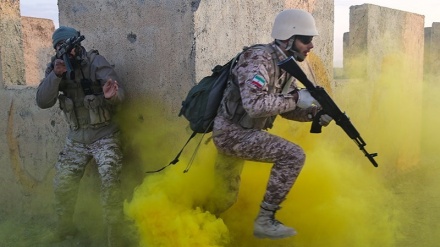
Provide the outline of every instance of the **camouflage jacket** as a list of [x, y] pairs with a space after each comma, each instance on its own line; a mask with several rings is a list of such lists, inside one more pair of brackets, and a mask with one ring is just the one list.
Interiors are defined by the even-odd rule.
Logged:
[[247, 129], [266, 129], [271, 128], [277, 115], [296, 121], [311, 121], [316, 112], [316, 108], [304, 109], [296, 108], [296, 102], [291, 92], [297, 89], [296, 80], [278, 67], [277, 63], [287, 57], [280, 49], [276, 48], [276, 44], [271, 43], [264, 46], [259, 46], [250, 48], [243, 52], [232, 72], [233, 77], [231, 82], [227, 86], [218, 116], [222, 117]]

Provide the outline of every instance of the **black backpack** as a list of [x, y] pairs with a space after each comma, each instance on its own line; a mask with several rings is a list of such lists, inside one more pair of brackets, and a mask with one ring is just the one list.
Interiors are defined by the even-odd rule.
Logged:
[[146, 173], [153, 173], [158, 172], [166, 168], [167, 166], [176, 164], [179, 160], [179, 158], [184, 149], [191, 139], [195, 137], [198, 133], [203, 134], [195, 150], [187, 167], [184, 172], [188, 171], [190, 167], [205, 134], [211, 132], [213, 128], [213, 122], [217, 114], [218, 109], [222, 100], [224, 91], [230, 78], [232, 71], [241, 52], [227, 63], [223, 65], [216, 65], [212, 70], [212, 74], [201, 79], [202, 80], [191, 88], [182, 104], [182, 106], [178, 116], [184, 116], [189, 122], [189, 126], [193, 132], [173, 161], [172, 161], [167, 165], [155, 171], [149, 171]]
[[182, 148], [173, 161], [172, 162], [158, 170], [149, 172], [146, 173], [152, 173], [160, 171], [172, 164], [176, 164], [179, 160], [179, 158], [184, 149], [191, 139], [198, 133], [203, 134], [184, 172], [188, 171], [191, 165], [203, 138], [206, 133], [210, 133], [213, 128], [213, 123], [222, 100], [224, 91], [231, 78], [232, 70], [236, 65], [238, 57], [246, 50], [252, 47], [259, 46], [266, 46], [259, 44], [258, 44], [245, 48], [227, 63], [223, 65], [216, 65], [212, 70], [212, 74], [203, 78], [195, 85], [191, 88], [182, 104], [182, 106], [178, 116], [184, 116], [189, 122], [189, 126], [193, 132]]
[[212, 74], [203, 78], [199, 83], [191, 88], [187, 96], [183, 102], [180, 112], [178, 116], [184, 116], [189, 122], [189, 126], [193, 132], [205, 134], [212, 131], [214, 118], [216, 117], [219, 106], [223, 97], [223, 93], [230, 78], [232, 69], [235, 66], [238, 55], [224, 65], [217, 65], [212, 70]]
[[260, 46], [265, 47], [267, 46], [261, 44], [257, 44], [249, 47], [244, 47], [242, 51], [239, 53], [227, 63], [223, 65], [216, 65], [212, 70], [212, 74], [203, 78], [200, 82], [191, 88], [182, 104], [181, 111], [180, 109], [179, 117], [183, 115], [189, 122], [189, 126], [193, 132], [205, 134], [212, 131], [212, 125], [223, 97], [223, 93], [227, 85], [231, 78], [232, 70], [235, 66], [238, 58], [243, 52], [252, 47]]

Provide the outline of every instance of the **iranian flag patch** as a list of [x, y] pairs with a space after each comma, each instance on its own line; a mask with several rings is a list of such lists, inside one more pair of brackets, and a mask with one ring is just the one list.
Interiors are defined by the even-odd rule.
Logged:
[[266, 83], [265, 79], [262, 76], [258, 75], [254, 75], [256, 76], [252, 79], [251, 84], [257, 87], [258, 88], [262, 88]]

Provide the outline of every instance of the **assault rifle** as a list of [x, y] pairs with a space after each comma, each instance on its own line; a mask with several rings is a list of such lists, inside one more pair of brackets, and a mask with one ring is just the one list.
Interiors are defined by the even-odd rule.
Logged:
[[322, 110], [314, 117], [311, 128], [310, 133], [321, 133], [321, 129], [322, 127], [319, 123], [320, 116], [324, 114], [327, 114], [332, 117], [335, 121], [358, 146], [360, 149], [374, 166], [377, 167], [378, 165], [374, 158], [378, 153], [368, 153], [365, 148], [366, 144], [356, 129], [352, 124], [346, 114], [342, 112], [331, 98], [323, 88], [319, 86], [315, 86], [308, 78], [296, 62], [293, 57], [290, 57], [278, 63], [278, 66], [297, 79], [302, 83], [314, 98], [318, 101], [321, 106]]
[[64, 62], [67, 70], [66, 75], [67, 78], [74, 79], [75, 75], [74, 70], [72, 66], [69, 58], [69, 54], [70, 54], [73, 48], [74, 48], [82, 42], [85, 38], [83, 35], [77, 35], [79, 36], [74, 36], [66, 40], [59, 48], [56, 53], [56, 57], [59, 59], [63, 59]]

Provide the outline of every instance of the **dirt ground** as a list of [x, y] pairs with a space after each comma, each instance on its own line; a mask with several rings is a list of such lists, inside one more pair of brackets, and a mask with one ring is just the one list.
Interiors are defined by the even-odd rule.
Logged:
[[[19, 217], [14, 217], [6, 219], [4, 216], [0, 223], [0, 246], [3, 247], [107, 247], [104, 233], [102, 230], [102, 224], [97, 224], [95, 229], [90, 230], [89, 228], [83, 227], [78, 227], [79, 233], [74, 238], [70, 238], [60, 242], [52, 242], [51, 240], [56, 226], [55, 222], [49, 222], [48, 217], [42, 216], [33, 218], [19, 219]], [[127, 232], [127, 243], [125, 247], [137, 247], [137, 239], [131, 226], [129, 226]]]

